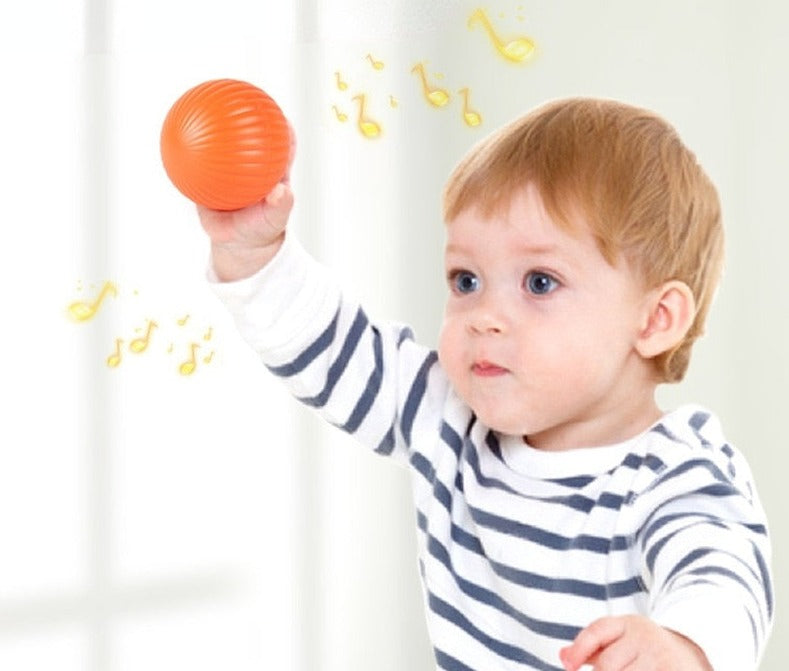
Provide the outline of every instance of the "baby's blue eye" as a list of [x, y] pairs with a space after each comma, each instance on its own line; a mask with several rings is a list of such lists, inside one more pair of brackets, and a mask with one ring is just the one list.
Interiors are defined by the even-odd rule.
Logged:
[[544, 295], [552, 292], [559, 286], [559, 282], [549, 274], [542, 272], [536, 271], [528, 274], [524, 281], [525, 288], [530, 293], [536, 295]]
[[479, 287], [479, 277], [468, 271], [458, 271], [451, 273], [450, 278], [451, 288], [456, 292], [460, 294], [468, 294], [476, 291]]

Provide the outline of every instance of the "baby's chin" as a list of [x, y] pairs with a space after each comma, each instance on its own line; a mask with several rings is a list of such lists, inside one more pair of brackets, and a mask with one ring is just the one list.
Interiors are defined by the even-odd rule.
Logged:
[[472, 405], [471, 407], [474, 413], [477, 418], [484, 426], [498, 434], [510, 436], [524, 436], [528, 434], [528, 430], [523, 421], [519, 418], [511, 418], [503, 416], [500, 412], [484, 408], [475, 409]]
[[524, 418], [523, 413], [516, 416], [508, 416], [490, 409], [480, 409], [479, 413], [475, 410], [475, 415], [480, 423], [500, 436], [517, 437], [526, 445], [539, 449], [552, 449], [553, 441], [561, 431], [561, 427], [554, 427], [545, 423], [541, 423], [538, 418]]

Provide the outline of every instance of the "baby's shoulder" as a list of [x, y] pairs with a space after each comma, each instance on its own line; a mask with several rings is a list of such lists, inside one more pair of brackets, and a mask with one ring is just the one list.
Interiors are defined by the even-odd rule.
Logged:
[[665, 494], [676, 494], [685, 491], [713, 494], [740, 493], [750, 499], [754, 494], [751, 471], [745, 457], [727, 440], [720, 422], [714, 413], [698, 405], [685, 405], [667, 414], [642, 436], [639, 452], [649, 472], [650, 483], [644, 485], [650, 489], [661, 488]]

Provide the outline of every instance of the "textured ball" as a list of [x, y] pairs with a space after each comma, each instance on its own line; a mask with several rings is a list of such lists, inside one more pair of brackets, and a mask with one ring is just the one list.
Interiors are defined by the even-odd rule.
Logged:
[[287, 169], [290, 149], [290, 135], [287, 122], [277, 103], [260, 88], [246, 82], [232, 79], [209, 80], [190, 89], [173, 104], [164, 121], [160, 139], [160, 151], [166, 173], [175, 186], [188, 198], [211, 209], [230, 210], [243, 208], [264, 198], [284, 175]]

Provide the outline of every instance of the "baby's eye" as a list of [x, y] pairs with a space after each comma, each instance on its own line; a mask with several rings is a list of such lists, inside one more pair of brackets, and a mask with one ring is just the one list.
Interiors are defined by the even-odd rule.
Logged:
[[451, 289], [455, 292], [461, 294], [468, 294], [476, 291], [479, 287], [480, 282], [478, 277], [469, 271], [460, 270], [458, 271], [454, 271], [449, 274], [449, 280]]
[[559, 287], [559, 281], [545, 272], [535, 271], [528, 273], [524, 280], [524, 288], [530, 293], [536, 295], [545, 295], [550, 293]]

